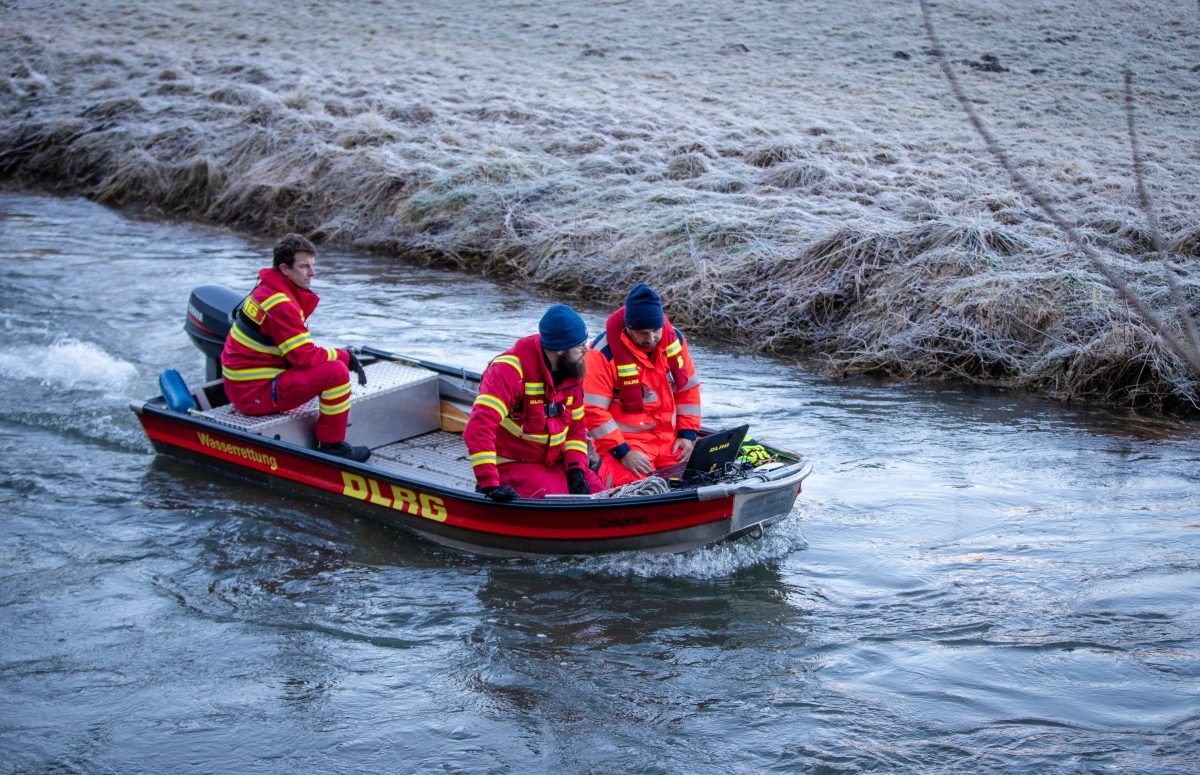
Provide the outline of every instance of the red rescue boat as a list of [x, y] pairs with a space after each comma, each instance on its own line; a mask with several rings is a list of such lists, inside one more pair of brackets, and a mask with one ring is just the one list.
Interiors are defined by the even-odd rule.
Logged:
[[367, 369], [368, 386], [355, 386], [347, 442], [372, 448], [371, 460], [358, 464], [313, 449], [316, 404], [262, 418], [238, 414], [227, 400], [219, 374], [219, 353], [240, 295], [215, 285], [194, 289], [184, 329], [208, 358], [206, 383], [188, 389], [173, 371], [164, 372], [162, 396], [130, 404], [157, 452], [220, 467], [276, 487], [322, 498], [449, 546], [489, 555], [543, 556], [630, 551], [678, 552], [760, 531], [789, 515], [811, 467], [800, 455], [764, 444], [770, 462], [754, 467], [739, 462], [699, 478], [677, 482], [654, 478], [631, 490], [496, 503], [474, 492], [474, 479], [461, 433], [481, 376], [459, 368], [408, 358], [370, 347], [354, 348]]

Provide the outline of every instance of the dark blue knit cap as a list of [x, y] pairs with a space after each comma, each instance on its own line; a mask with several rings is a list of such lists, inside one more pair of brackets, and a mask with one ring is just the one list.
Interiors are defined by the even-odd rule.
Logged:
[[625, 302], [625, 326], [631, 330], [652, 329], [662, 328], [664, 324], [664, 315], [660, 297], [657, 293], [644, 283], [639, 283], [629, 293]]
[[554, 351], [566, 350], [578, 346], [587, 339], [587, 330], [584, 321], [570, 306], [559, 304], [550, 306], [539, 322], [539, 332], [543, 349]]

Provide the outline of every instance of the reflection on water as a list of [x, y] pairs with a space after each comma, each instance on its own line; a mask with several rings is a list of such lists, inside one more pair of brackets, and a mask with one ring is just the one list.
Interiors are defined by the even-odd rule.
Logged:
[[775, 569], [760, 565], [723, 579], [627, 578], [577, 572], [493, 570], [478, 593], [484, 606], [482, 620], [469, 635], [474, 657], [463, 664], [461, 677], [468, 690], [482, 694], [491, 713], [520, 713], [530, 734], [539, 734], [549, 744], [568, 752], [585, 735], [592, 751], [602, 750], [607, 767], [640, 771], [673, 771], [681, 743], [706, 757], [727, 744], [728, 716], [744, 716], [744, 724], [756, 721], [764, 687], [773, 695], [803, 673], [809, 626], [804, 610], [791, 604], [788, 590]]
[[[1062, 406], [997, 391], [820, 379], [792, 363], [736, 353], [691, 331], [711, 425], [750, 422], [753, 434], [804, 452], [818, 465], [793, 516], [762, 537], [675, 556], [626, 555], [539, 562], [472, 558], [331, 507], [150, 453], [126, 400], [153, 394], [158, 370], [169, 364], [198, 379], [202, 361], [180, 331], [187, 292], [202, 281], [246, 288], [267, 246], [212, 229], [133, 221], [85, 202], [0, 193], [0, 379], [0, 506], [1, 693], [0, 728], [6, 771], [291, 771], [664, 772], [1193, 771], [1200, 746], [1200, 425]], [[535, 323], [550, 299], [511, 285], [323, 250], [314, 335], [331, 343], [364, 343], [476, 369]], [[589, 327], [598, 331], [607, 308], [579, 303]]]

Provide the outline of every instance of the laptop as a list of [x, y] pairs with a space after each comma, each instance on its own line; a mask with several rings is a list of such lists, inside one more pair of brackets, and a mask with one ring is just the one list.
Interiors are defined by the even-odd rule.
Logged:
[[733, 462], [738, 456], [741, 445], [748, 431], [749, 425], [745, 424], [734, 428], [720, 431], [698, 438], [688, 460], [656, 471], [654, 475], [669, 479], [682, 479], [686, 481], [699, 475], [723, 470], [726, 464]]

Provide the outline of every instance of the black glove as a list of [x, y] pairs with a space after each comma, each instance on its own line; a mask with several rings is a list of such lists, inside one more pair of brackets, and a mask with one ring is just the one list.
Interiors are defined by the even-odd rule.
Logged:
[[476, 491], [481, 493], [491, 500], [502, 503], [511, 501], [519, 496], [509, 485], [499, 485], [501, 486], [476, 487]]
[[364, 387], [367, 383], [367, 379], [364, 368], [358, 358], [352, 353], [347, 352], [349, 359], [348, 368], [357, 374], [358, 384]]
[[566, 474], [568, 489], [570, 494], [581, 495], [590, 494], [591, 490], [585, 478], [583, 470], [578, 467], [572, 467], [567, 469]]

